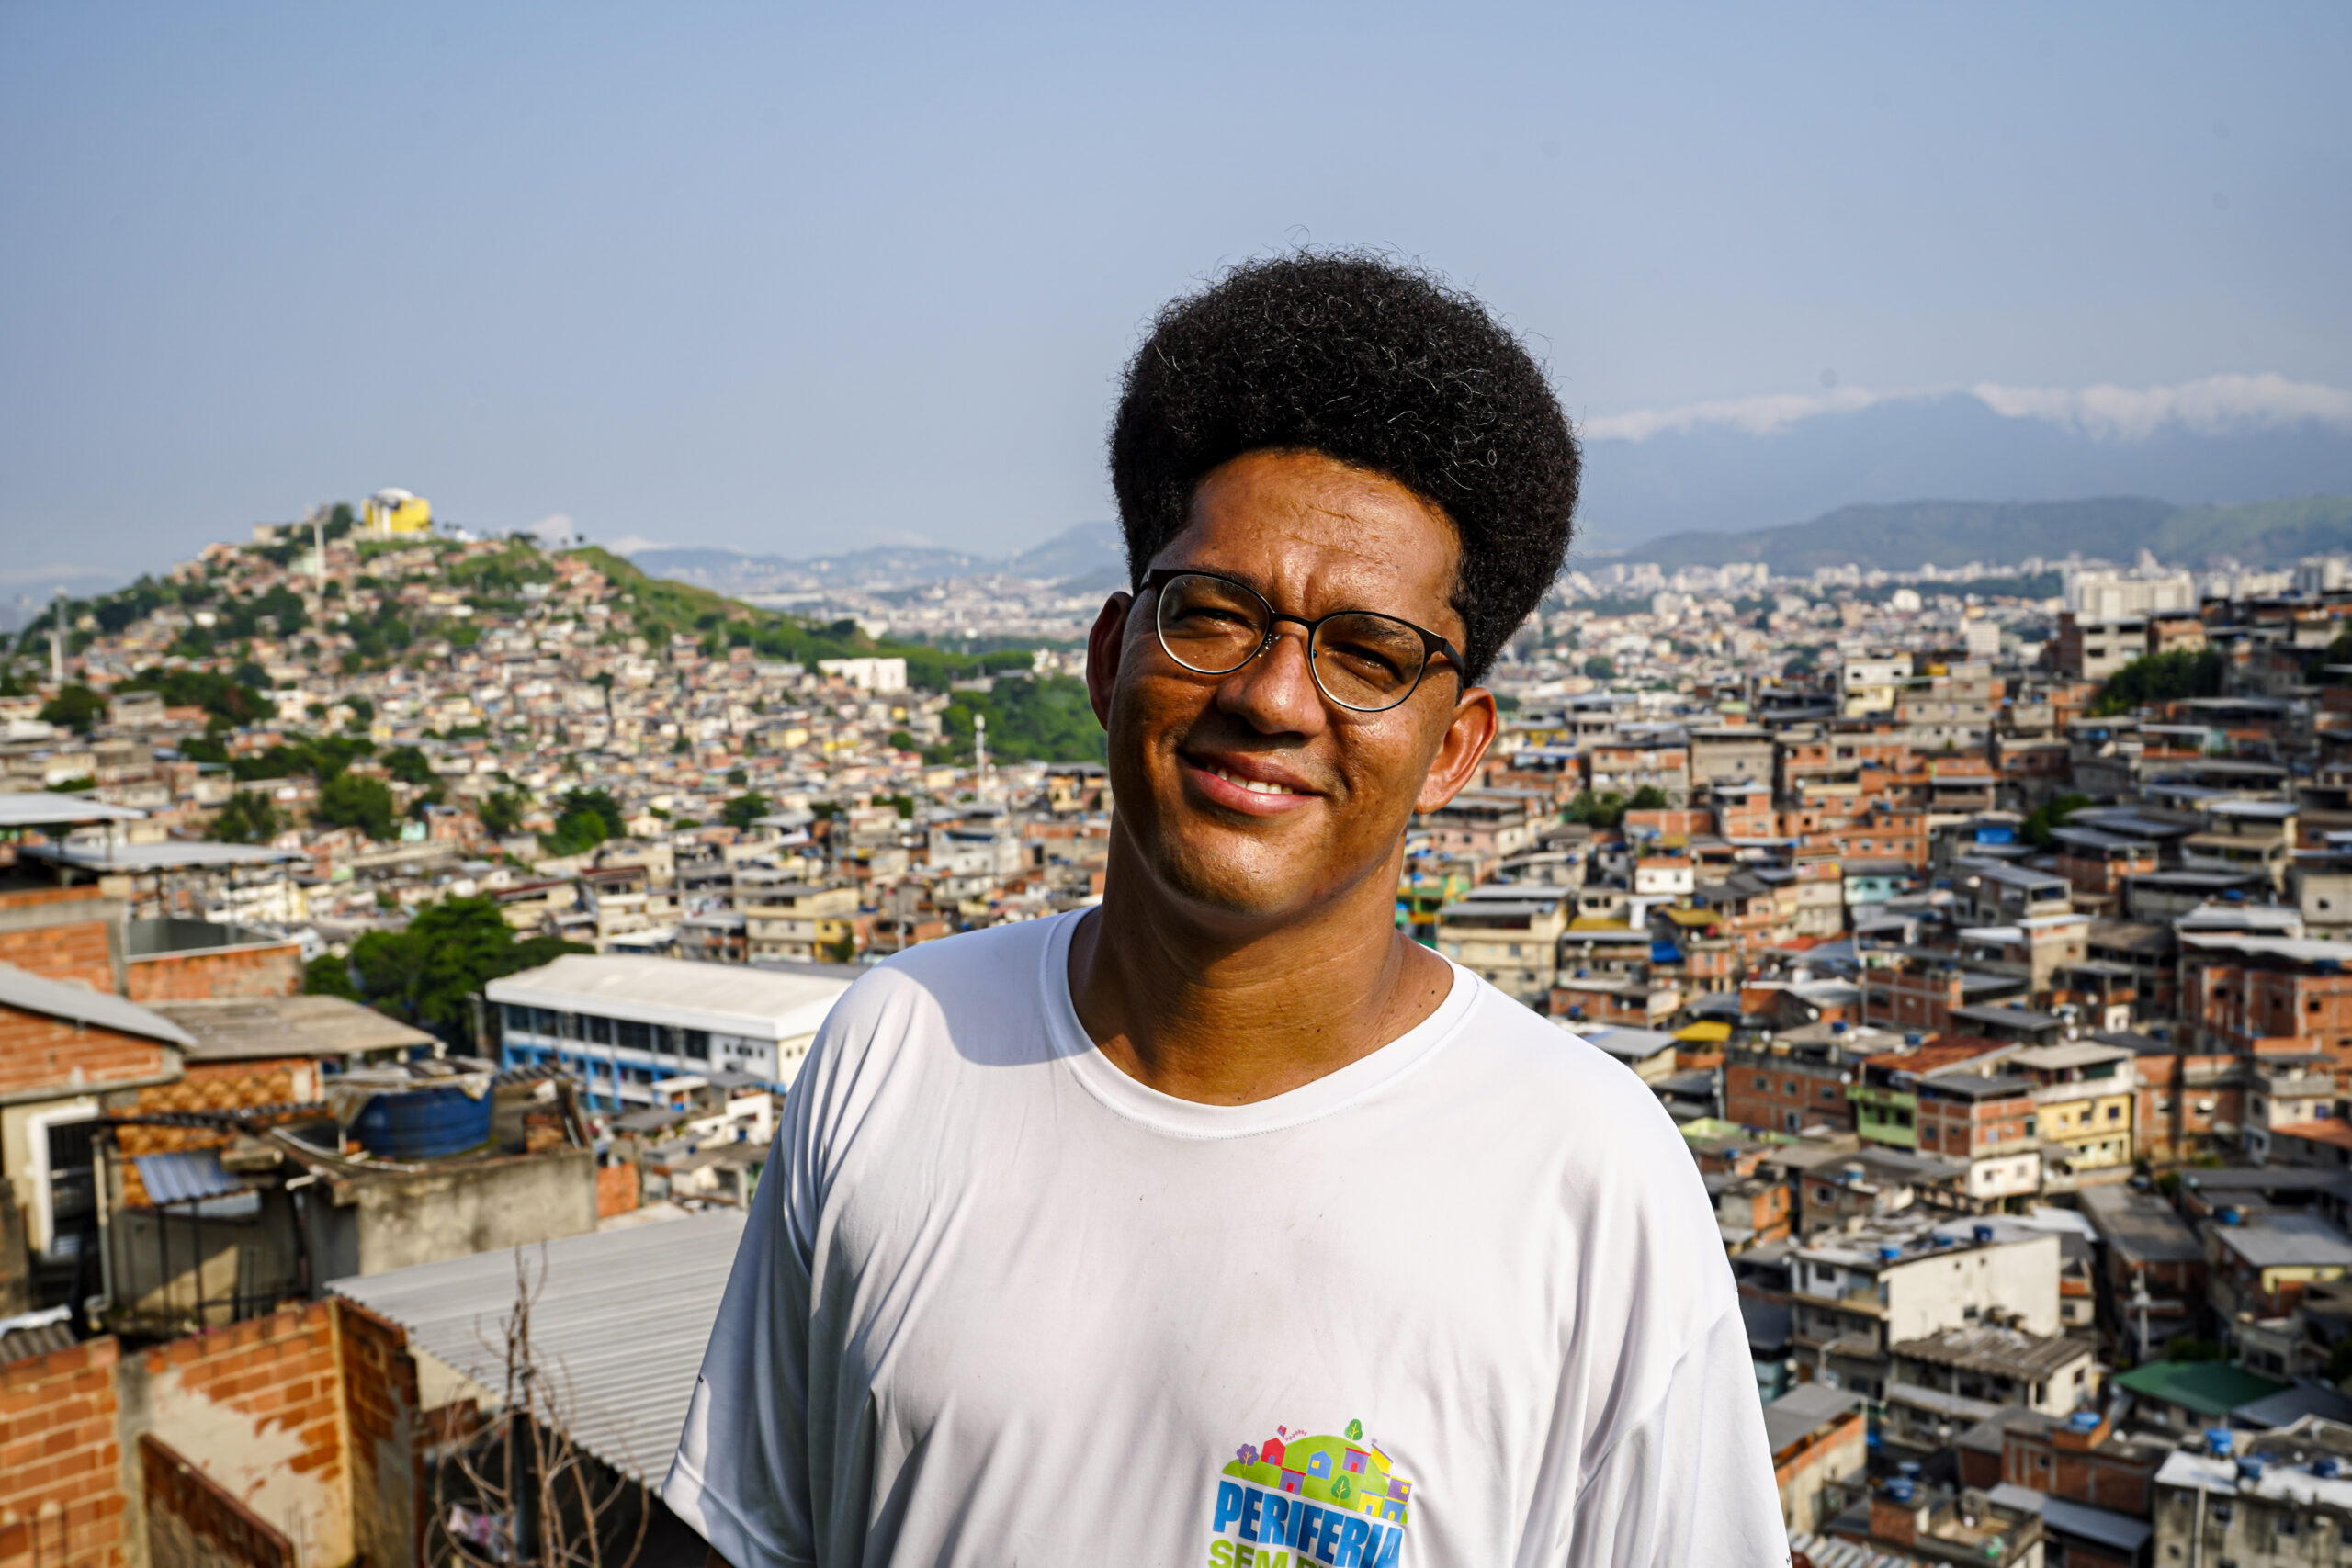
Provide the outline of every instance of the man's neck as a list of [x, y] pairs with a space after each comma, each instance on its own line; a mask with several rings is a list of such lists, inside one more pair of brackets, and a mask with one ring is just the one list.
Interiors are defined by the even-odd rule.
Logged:
[[1068, 969], [1072, 998], [1080, 1021], [1104, 1055], [1132, 1077], [1171, 1097], [1210, 1104], [1245, 1104], [1270, 1098], [1322, 1077], [1391, 1042], [1433, 1013], [1453, 983], [1445, 962], [1396, 931], [1392, 919], [1397, 866], [1389, 864], [1306, 919], [1271, 929], [1238, 933], [1191, 917], [1158, 893], [1141, 864], [1122, 864], [1116, 837], [1103, 905], [1074, 933]]

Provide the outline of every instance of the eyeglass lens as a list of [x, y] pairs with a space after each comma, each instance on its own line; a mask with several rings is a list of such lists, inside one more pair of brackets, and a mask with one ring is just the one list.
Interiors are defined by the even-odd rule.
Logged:
[[[1421, 635], [1405, 623], [1369, 611], [1335, 615], [1317, 626], [1308, 654], [1317, 685], [1336, 703], [1357, 711], [1380, 711], [1404, 701], [1419, 681], [1428, 655]], [[1242, 585], [1215, 578], [1185, 574], [1170, 578], [1160, 587], [1156, 623], [1164, 649], [1179, 663], [1201, 674], [1227, 674], [1246, 664], [1264, 646], [1272, 623], [1272, 609], [1261, 596]]]

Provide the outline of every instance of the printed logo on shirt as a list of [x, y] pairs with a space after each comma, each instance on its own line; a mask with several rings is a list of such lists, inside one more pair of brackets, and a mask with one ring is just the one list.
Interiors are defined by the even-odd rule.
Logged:
[[1260, 1444], [1242, 1444], [1216, 1483], [1207, 1563], [1212, 1568], [1398, 1568], [1410, 1506], [1411, 1482], [1396, 1472], [1376, 1440], [1366, 1438], [1361, 1421], [1350, 1420], [1342, 1436], [1313, 1435], [1282, 1426]]

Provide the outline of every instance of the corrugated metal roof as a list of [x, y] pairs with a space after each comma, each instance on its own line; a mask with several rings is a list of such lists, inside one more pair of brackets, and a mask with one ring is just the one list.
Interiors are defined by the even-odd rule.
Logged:
[[144, 818], [145, 811], [105, 803], [80, 794], [45, 792], [0, 794], [0, 827], [63, 826]]
[[860, 970], [835, 978], [774, 972], [753, 967], [639, 955], [566, 954], [543, 966], [491, 981], [484, 989], [490, 1001], [698, 1028], [754, 1038], [786, 1040], [812, 1033]]
[[174, 840], [150, 843], [112, 843], [73, 841], [19, 845], [19, 854], [80, 869], [105, 872], [141, 874], [196, 867], [215, 868], [282, 863], [304, 858], [298, 852], [254, 845], [238, 845], [202, 840]]
[[[744, 1224], [742, 1213], [729, 1211], [550, 1241], [545, 1247], [546, 1280], [531, 1316], [535, 1345], [571, 1390], [572, 1436], [605, 1462], [650, 1486], [661, 1483], [681, 1435], [699, 1367]], [[414, 1345], [494, 1392], [504, 1384], [501, 1325], [515, 1300], [517, 1255], [536, 1272], [539, 1247], [510, 1248], [332, 1282], [329, 1289], [401, 1325]]]
[[68, 1348], [76, 1343], [70, 1307], [61, 1306], [0, 1319], [0, 1364]]
[[242, 1183], [223, 1168], [217, 1152], [209, 1149], [133, 1156], [141, 1183], [152, 1203], [161, 1204], [189, 1202], [231, 1195], [244, 1190]]
[[110, 994], [31, 974], [9, 964], [0, 964], [0, 1003], [51, 1017], [187, 1046], [194, 1043], [185, 1029], [148, 1009]]

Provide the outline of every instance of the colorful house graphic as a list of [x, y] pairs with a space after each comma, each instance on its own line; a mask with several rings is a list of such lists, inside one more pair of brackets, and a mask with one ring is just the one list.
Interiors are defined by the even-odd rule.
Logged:
[[1308, 1435], [1285, 1427], [1255, 1446], [1242, 1445], [1222, 1473], [1268, 1488], [1401, 1526], [1408, 1522], [1411, 1481], [1393, 1472], [1388, 1456], [1363, 1438], [1361, 1423], [1351, 1423], [1349, 1436]]

